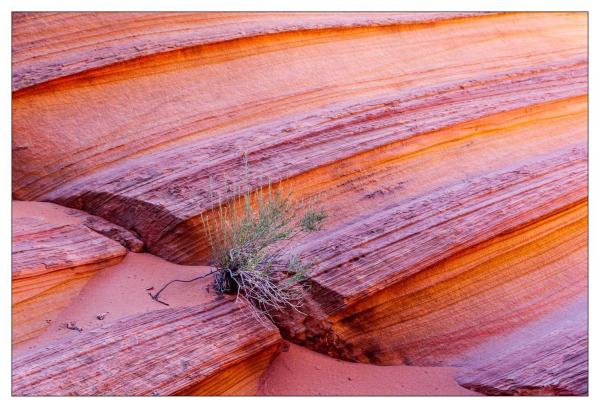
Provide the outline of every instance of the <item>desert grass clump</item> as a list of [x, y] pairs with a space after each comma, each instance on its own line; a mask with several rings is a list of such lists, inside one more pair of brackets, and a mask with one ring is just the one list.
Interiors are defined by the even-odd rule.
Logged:
[[307, 234], [319, 230], [327, 216], [324, 210], [316, 208], [314, 204], [298, 203], [293, 200], [290, 193], [284, 194], [280, 188], [274, 188], [269, 182], [268, 186], [253, 193], [248, 189], [235, 195], [235, 199], [227, 205], [220, 202], [202, 218], [212, 253], [212, 260], [216, 269], [214, 275], [214, 288], [217, 293], [235, 294], [237, 300], [247, 300], [263, 315], [271, 319], [274, 311], [282, 312], [288, 308], [298, 309], [301, 304], [306, 275], [311, 266], [289, 253], [287, 243], [302, 234]]

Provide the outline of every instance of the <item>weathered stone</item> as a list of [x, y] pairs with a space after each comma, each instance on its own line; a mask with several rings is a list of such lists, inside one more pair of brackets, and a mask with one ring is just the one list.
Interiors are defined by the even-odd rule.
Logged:
[[22, 355], [13, 360], [12, 389], [14, 395], [160, 395], [193, 394], [197, 395], [246, 394], [256, 393], [261, 375], [278, 351], [281, 339], [277, 330], [273, 325], [262, 324], [254, 318], [247, 305], [241, 306], [230, 299], [213, 301], [199, 306], [164, 309], [125, 318], [102, 330], [86, 332], [70, 339], [57, 341], [31, 353]]
[[118, 242], [132, 252], [143, 252], [144, 248], [143, 242], [132, 232], [96, 216], [86, 216], [83, 221], [83, 225], [98, 233]]
[[529, 327], [525, 326], [505, 338], [496, 340], [485, 347], [474, 351], [478, 354], [457, 377], [458, 382], [465, 387], [490, 395], [588, 395], [588, 358], [587, 303], [585, 297], [565, 308], [559, 308], [556, 313], [552, 313]]
[[123, 13], [26, 13], [18, 12], [13, 14], [12, 54], [13, 58], [12, 81], [14, 91], [80, 72], [145, 56], [213, 43], [243, 39], [262, 35], [315, 29], [319, 30], [421, 24], [482, 14], [470, 12], [356, 13], [222, 13], [162, 13], [159, 17], [155, 12]]

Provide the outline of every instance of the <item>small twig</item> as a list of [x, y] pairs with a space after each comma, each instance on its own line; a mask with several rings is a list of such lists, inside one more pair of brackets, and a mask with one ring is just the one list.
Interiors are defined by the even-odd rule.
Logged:
[[148, 293], [148, 294], [151, 298], [157, 302], [167, 306], [171, 306], [169, 304], [158, 299], [150, 293]]
[[152, 293], [148, 292], [147, 292], [152, 299], [164, 305], [169, 306], [169, 304], [158, 299], [159, 296], [161, 292], [162, 292], [169, 286], [173, 283], [178, 282], [184, 283], [188, 283], [207, 277], [216, 272], [216, 270], [214, 270], [208, 273], [189, 280], [185, 280], [175, 279], [168, 282], [159, 290], [153, 295]]

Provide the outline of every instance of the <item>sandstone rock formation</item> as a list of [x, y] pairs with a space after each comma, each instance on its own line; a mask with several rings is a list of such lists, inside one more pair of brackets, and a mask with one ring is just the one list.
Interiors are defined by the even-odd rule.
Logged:
[[76, 224], [54, 223], [42, 217], [13, 217], [12, 234], [12, 340], [14, 344], [30, 339], [40, 334], [56, 316], [77, 294], [96, 271], [119, 262], [126, 254], [126, 249], [116, 242], [96, 233], [84, 226]]
[[584, 296], [568, 306], [546, 316], [534, 324], [518, 330], [505, 338], [497, 340], [475, 351], [473, 361], [458, 375], [458, 381], [465, 387], [491, 395], [588, 395], [588, 342], [586, 310], [587, 302]]
[[[248, 183], [254, 189], [276, 181], [300, 198], [319, 197], [330, 215], [323, 231], [293, 244], [294, 252], [315, 263], [303, 312], [278, 321], [286, 337], [322, 352], [349, 360], [379, 364], [468, 365], [468, 352], [533, 322], [581, 297], [587, 290], [587, 30], [585, 13], [417, 14], [121, 14], [17, 14], [13, 22], [13, 197], [22, 200], [50, 201], [83, 211], [126, 229], [149, 252], [170, 261], [190, 265], [206, 264], [208, 252], [201, 218], [221, 200], [230, 200], [239, 184]], [[578, 359], [577, 379], [588, 368]], [[524, 383], [536, 376], [520, 376]], [[497, 384], [503, 373], [488, 382]]]
[[144, 56], [208, 44], [242, 39], [256, 36], [294, 31], [334, 29], [356, 27], [372, 27], [428, 23], [484, 13], [430, 13], [424, 12], [406, 13], [182, 13], [91, 13], [13, 13], [13, 91], [88, 70]]
[[[345, 268], [346, 273], [360, 278], [353, 281], [342, 272], [332, 282], [324, 279], [333, 275], [317, 275], [312, 277], [315, 302], [310, 303], [308, 316], [299, 316], [297, 321], [281, 320], [288, 336], [334, 356], [351, 360], [381, 364], [405, 363], [419, 365], [462, 364], [461, 355], [475, 346], [536, 319], [587, 292], [587, 207], [581, 204], [512, 231], [500, 232], [497, 237], [482, 243], [473, 242], [473, 248], [458, 249], [456, 254], [427, 267], [435, 255], [428, 251], [428, 241], [437, 248], [446, 239], [450, 239], [460, 228], [450, 225], [444, 234], [435, 236], [428, 230], [415, 232], [411, 239], [424, 239], [416, 246], [405, 245], [400, 248], [416, 248], [406, 255], [377, 251], [381, 263], [407, 262], [406, 275], [401, 278], [373, 276], [371, 266], [379, 261], [369, 254], [353, 256], [352, 249], [348, 251], [349, 264], [353, 266], [352, 274]], [[479, 225], [475, 227], [483, 232], [494, 225], [487, 219], [489, 226]]]
[[257, 392], [258, 379], [279, 347], [280, 337], [275, 326], [263, 327], [248, 311], [228, 299], [215, 301], [194, 307], [172, 308], [147, 313], [120, 320], [104, 331], [91, 331], [66, 341], [60, 340], [34, 352], [17, 357], [13, 362], [13, 395], [154, 395], [197, 394], [201, 395], [238, 394], [253, 394]]
[[88, 228], [100, 234], [118, 242], [132, 252], [143, 252], [144, 248], [144, 244], [137, 236], [137, 235], [124, 228], [107, 221], [100, 217], [94, 216], [86, 216], [82, 222]]

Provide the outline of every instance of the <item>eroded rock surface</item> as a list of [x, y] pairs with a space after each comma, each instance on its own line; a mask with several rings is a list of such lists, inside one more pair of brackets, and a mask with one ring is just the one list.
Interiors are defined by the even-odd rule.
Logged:
[[490, 395], [588, 395], [588, 338], [586, 313], [587, 303], [584, 297], [556, 313], [551, 314], [535, 324], [518, 330], [509, 336], [477, 350], [470, 364], [457, 377], [458, 382], [465, 387]]
[[120, 226], [112, 223], [100, 217], [78, 210], [62, 206], [47, 202], [23, 201], [12, 201], [13, 219], [27, 217], [60, 225], [82, 225], [98, 233], [119, 243], [132, 252], [144, 252], [144, 244], [135, 233]]
[[[366, 31], [315, 31], [253, 37], [244, 43], [215, 43], [183, 53], [157, 55], [76, 75], [13, 95], [14, 159], [13, 193], [18, 199], [62, 201], [129, 228], [134, 227], [150, 249], [161, 250], [172, 260], [192, 262], [199, 255], [175, 253], [189, 245], [168, 243], [176, 228], [193, 227], [195, 218], [213, 204], [207, 200], [210, 175], [216, 192], [228, 192], [222, 177], [238, 180], [243, 154], [248, 152], [252, 180], [262, 177], [278, 181], [359, 153], [494, 113], [587, 93], [585, 15], [573, 14], [520, 14], [474, 17], [406, 27], [373, 28]], [[478, 41], [464, 41], [469, 33]], [[144, 218], [154, 220], [149, 226]]]
[[87, 215], [82, 222], [88, 228], [100, 234], [118, 242], [132, 252], [143, 252], [144, 248], [144, 244], [135, 234], [128, 230], [96, 216], [91, 216]]
[[13, 360], [13, 395], [157, 395], [193, 394], [206, 395], [237, 394], [252, 394], [257, 391], [258, 380], [279, 348], [280, 336], [275, 326], [261, 325], [244, 306], [240, 306], [229, 299], [211, 301], [198, 306], [170, 308], [125, 318], [109, 326], [106, 330], [90, 331], [67, 340], [62, 339], [30, 353], [19, 356]]
[[17, 90], [88, 70], [144, 56], [218, 42], [237, 40], [262, 35], [294, 31], [420, 24], [475, 15], [484, 13], [417, 12], [409, 13], [188, 13], [165, 13], [157, 14], [152, 12], [126, 13], [18, 13], [13, 13], [14, 28], [12, 40], [13, 70], [13, 90]]
[[[312, 278], [314, 292], [306, 305], [308, 316], [297, 316], [297, 320], [283, 319], [281, 324], [291, 338], [334, 356], [351, 360], [380, 364], [463, 365], [462, 356], [476, 346], [537, 319], [587, 292], [587, 205], [579, 205], [551, 216], [459, 252], [428, 267], [420, 268], [425, 263], [418, 255], [427, 256], [426, 246], [419, 246], [420, 251], [403, 256], [378, 252], [382, 262], [416, 262], [405, 270], [415, 272], [400, 278], [390, 274], [386, 281], [376, 281], [368, 262], [375, 262], [366, 255], [350, 262], [358, 274], [339, 275], [337, 283], [329, 283], [318, 275]], [[346, 283], [345, 293], [334, 291]], [[361, 277], [352, 281], [351, 276]], [[587, 315], [583, 308], [580, 313]]]

